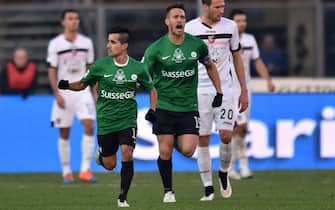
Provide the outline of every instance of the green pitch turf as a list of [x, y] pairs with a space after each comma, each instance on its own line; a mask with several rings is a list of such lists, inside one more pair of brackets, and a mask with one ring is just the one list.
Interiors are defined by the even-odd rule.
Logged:
[[[211, 202], [198, 202], [203, 192], [198, 173], [175, 173], [173, 177], [177, 203], [164, 205], [161, 201], [163, 195], [161, 181], [158, 173], [135, 173], [132, 186], [128, 195], [128, 203], [132, 206], [127, 209], [146, 210], [156, 210], [160, 209], [179, 210], [196, 210], [200, 209], [209, 210], [309, 210], [335, 210], [335, 171], [270, 171], [266, 172], [256, 172], [253, 179], [238, 181], [232, 181], [233, 191], [233, 197], [225, 200], [220, 197], [216, 172], [214, 178], [215, 182], [216, 198]], [[63, 185], [59, 174], [0, 174], [0, 210], [102, 210], [117, 209], [116, 202], [119, 191], [119, 173], [101, 173], [96, 174], [98, 182], [94, 184], [87, 184], [77, 181], [71, 185]]]

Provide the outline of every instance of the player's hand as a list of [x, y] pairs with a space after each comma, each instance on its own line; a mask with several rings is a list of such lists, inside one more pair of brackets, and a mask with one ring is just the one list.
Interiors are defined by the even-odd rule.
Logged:
[[58, 83], [58, 88], [61, 89], [69, 89], [69, 81], [67, 80], [60, 80]]
[[145, 117], [145, 119], [151, 122], [152, 123], [154, 123], [156, 120], [155, 111], [154, 110], [150, 108], [146, 114]]
[[275, 86], [271, 80], [267, 83], [268, 89], [269, 92], [274, 92], [275, 90]]
[[239, 113], [241, 113], [247, 109], [248, 107], [249, 100], [248, 97], [248, 93], [245, 89], [245, 91], [241, 91], [241, 94], [239, 98], [239, 103], [238, 105], [239, 109]]
[[220, 107], [222, 103], [222, 99], [223, 95], [222, 93], [217, 93], [215, 97], [214, 98], [213, 102], [212, 103], [212, 107]]
[[63, 109], [65, 108], [65, 101], [61, 95], [57, 94], [56, 94], [55, 98], [56, 96], [56, 101], [58, 106]]

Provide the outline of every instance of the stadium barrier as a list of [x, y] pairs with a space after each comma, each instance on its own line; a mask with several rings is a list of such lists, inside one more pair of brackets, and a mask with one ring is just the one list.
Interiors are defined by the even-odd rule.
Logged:
[[[335, 168], [335, 99], [334, 94], [303, 93], [295, 94], [271, 94], [253, 93], [252, 98], [252, 108], [250, 128], [247, 136], [248, 148], [247, 152], [250, 157], [250, 167], [254, 170], [308, 169], [326, 169]], [[57, 149], [58, 130], [50, 127], [50, 114], [53, 97], [49, 95], [36, 95], [28, 97], [25, 101], [20, 96], [0, 96], [0, 122], [1, 126], [0, 167], [0, 173], [23, 172], [60, 172], [60, 166]], [[134, 154], [136, 171], [157, 171], [156, 161], [158, 154], [158, 145], [155, 137], [151, 132], [151, 125], [144, 118], [148, 105], [148, 95], [138, 93], [137, 97], [139, 106], [138, 121], [139, 126], [137, 144]], [[79, 171], [81, 157], [80, 150], [80, 145], [82, 129], [77, 119], [71, 131], [71, 165], [74, 171]], [[197, 171], [197, 166], [195, 158], [185, 158], [177, 152], [174, 152], [173, 165], [175, 171]], [[213, 129], [210, 151], [213, 158], [213, 166], [216, 170], [219, 164], [218, 155], [218, 148], [219, 140], [217, 134]], [[93, 163], [91, 168], [95, 171], [105, 171]], [[120, 171], [120, 163], [115, 170]]]

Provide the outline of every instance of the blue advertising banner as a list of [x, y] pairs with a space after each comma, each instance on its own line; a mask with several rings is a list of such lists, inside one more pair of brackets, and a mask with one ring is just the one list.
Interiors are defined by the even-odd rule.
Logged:
[[[306, 169], [328, 169], [335, 168], [335, 94], [253, 94], [252, 99], [252, 108], [250, 125], [247, 137], [248, 147], [247, 153], [250, 158], [249, 165], [254, 170]], [[23, 172], [57, 172], [61, 171], [57, 149], [58, 130], [51, 127], [50, 115], [53, 97], [48, 95], [42, 96], [29, 96], [26, 100], [18, 96], [0, 96], [0, 129], [1, 133], [0, 142], [0, 173]], [[151, 132], [151, 124], [144, 119], [148, 104], [148, 96], [140, 93], [137, 97], [139, 106], [138, 121], [138, 138], [134, 154], [136, 171], [157, 171], [156, 160], [158, 156], [158, 145], [155, 137]], [[71, 144], [71, 166], [74, 171], [79, 171], [81, 158], [81, 140], [83, 130], [79, 122], [75, 120], [71, 132], [70, 140]], [[173, 153], [173, 168], [177, 171], [197, 171], [196, 155], [192, 158], [186, 158], [177, 152]], [[216, 171], [219, 165], [218, 152], [219, 139], [217, 133], [213, 130], [210, 150], [213, 162], [213, 167]], [[92, 171], [103, 171], [104, 170], [92, 161]], [[115, 170], [120, 170], [120, 163]]]

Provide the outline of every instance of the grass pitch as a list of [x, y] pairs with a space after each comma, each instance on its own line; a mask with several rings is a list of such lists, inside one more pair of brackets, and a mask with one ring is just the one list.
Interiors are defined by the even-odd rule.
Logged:
[[[136, 173], [127, 199], [131, 209], [142, 210], [172, 209], [185, 210], [196, 210], [200, 209], [213, 210], [225, 209], [230, 210], [326, 210], [335, 210], [335, 171], [268, 171], [266, 172], [256, 172], [253, 179], [238, 181], [231, 181], [233, 189], [233, 196], [229, 199], [221, 199], [216, 173], [214, 173], [215, 189], [215, 199], [211, 202], [199, 202], [203, 190], [198, 173], [174, 173], [173, 179], [177, 202], [173, 204], [162, 204], [163, 195], [161, 181], [158, 173]], [[73, 185], [63, 185], [59, 174], [0, 174], [0, 210], [98, 210], [117, 209], [116, 202], [119, 191], [120, 178], [118, 173], [97, 173], [98, 182], [94, 184], [81, 183], [77, 179]]]

